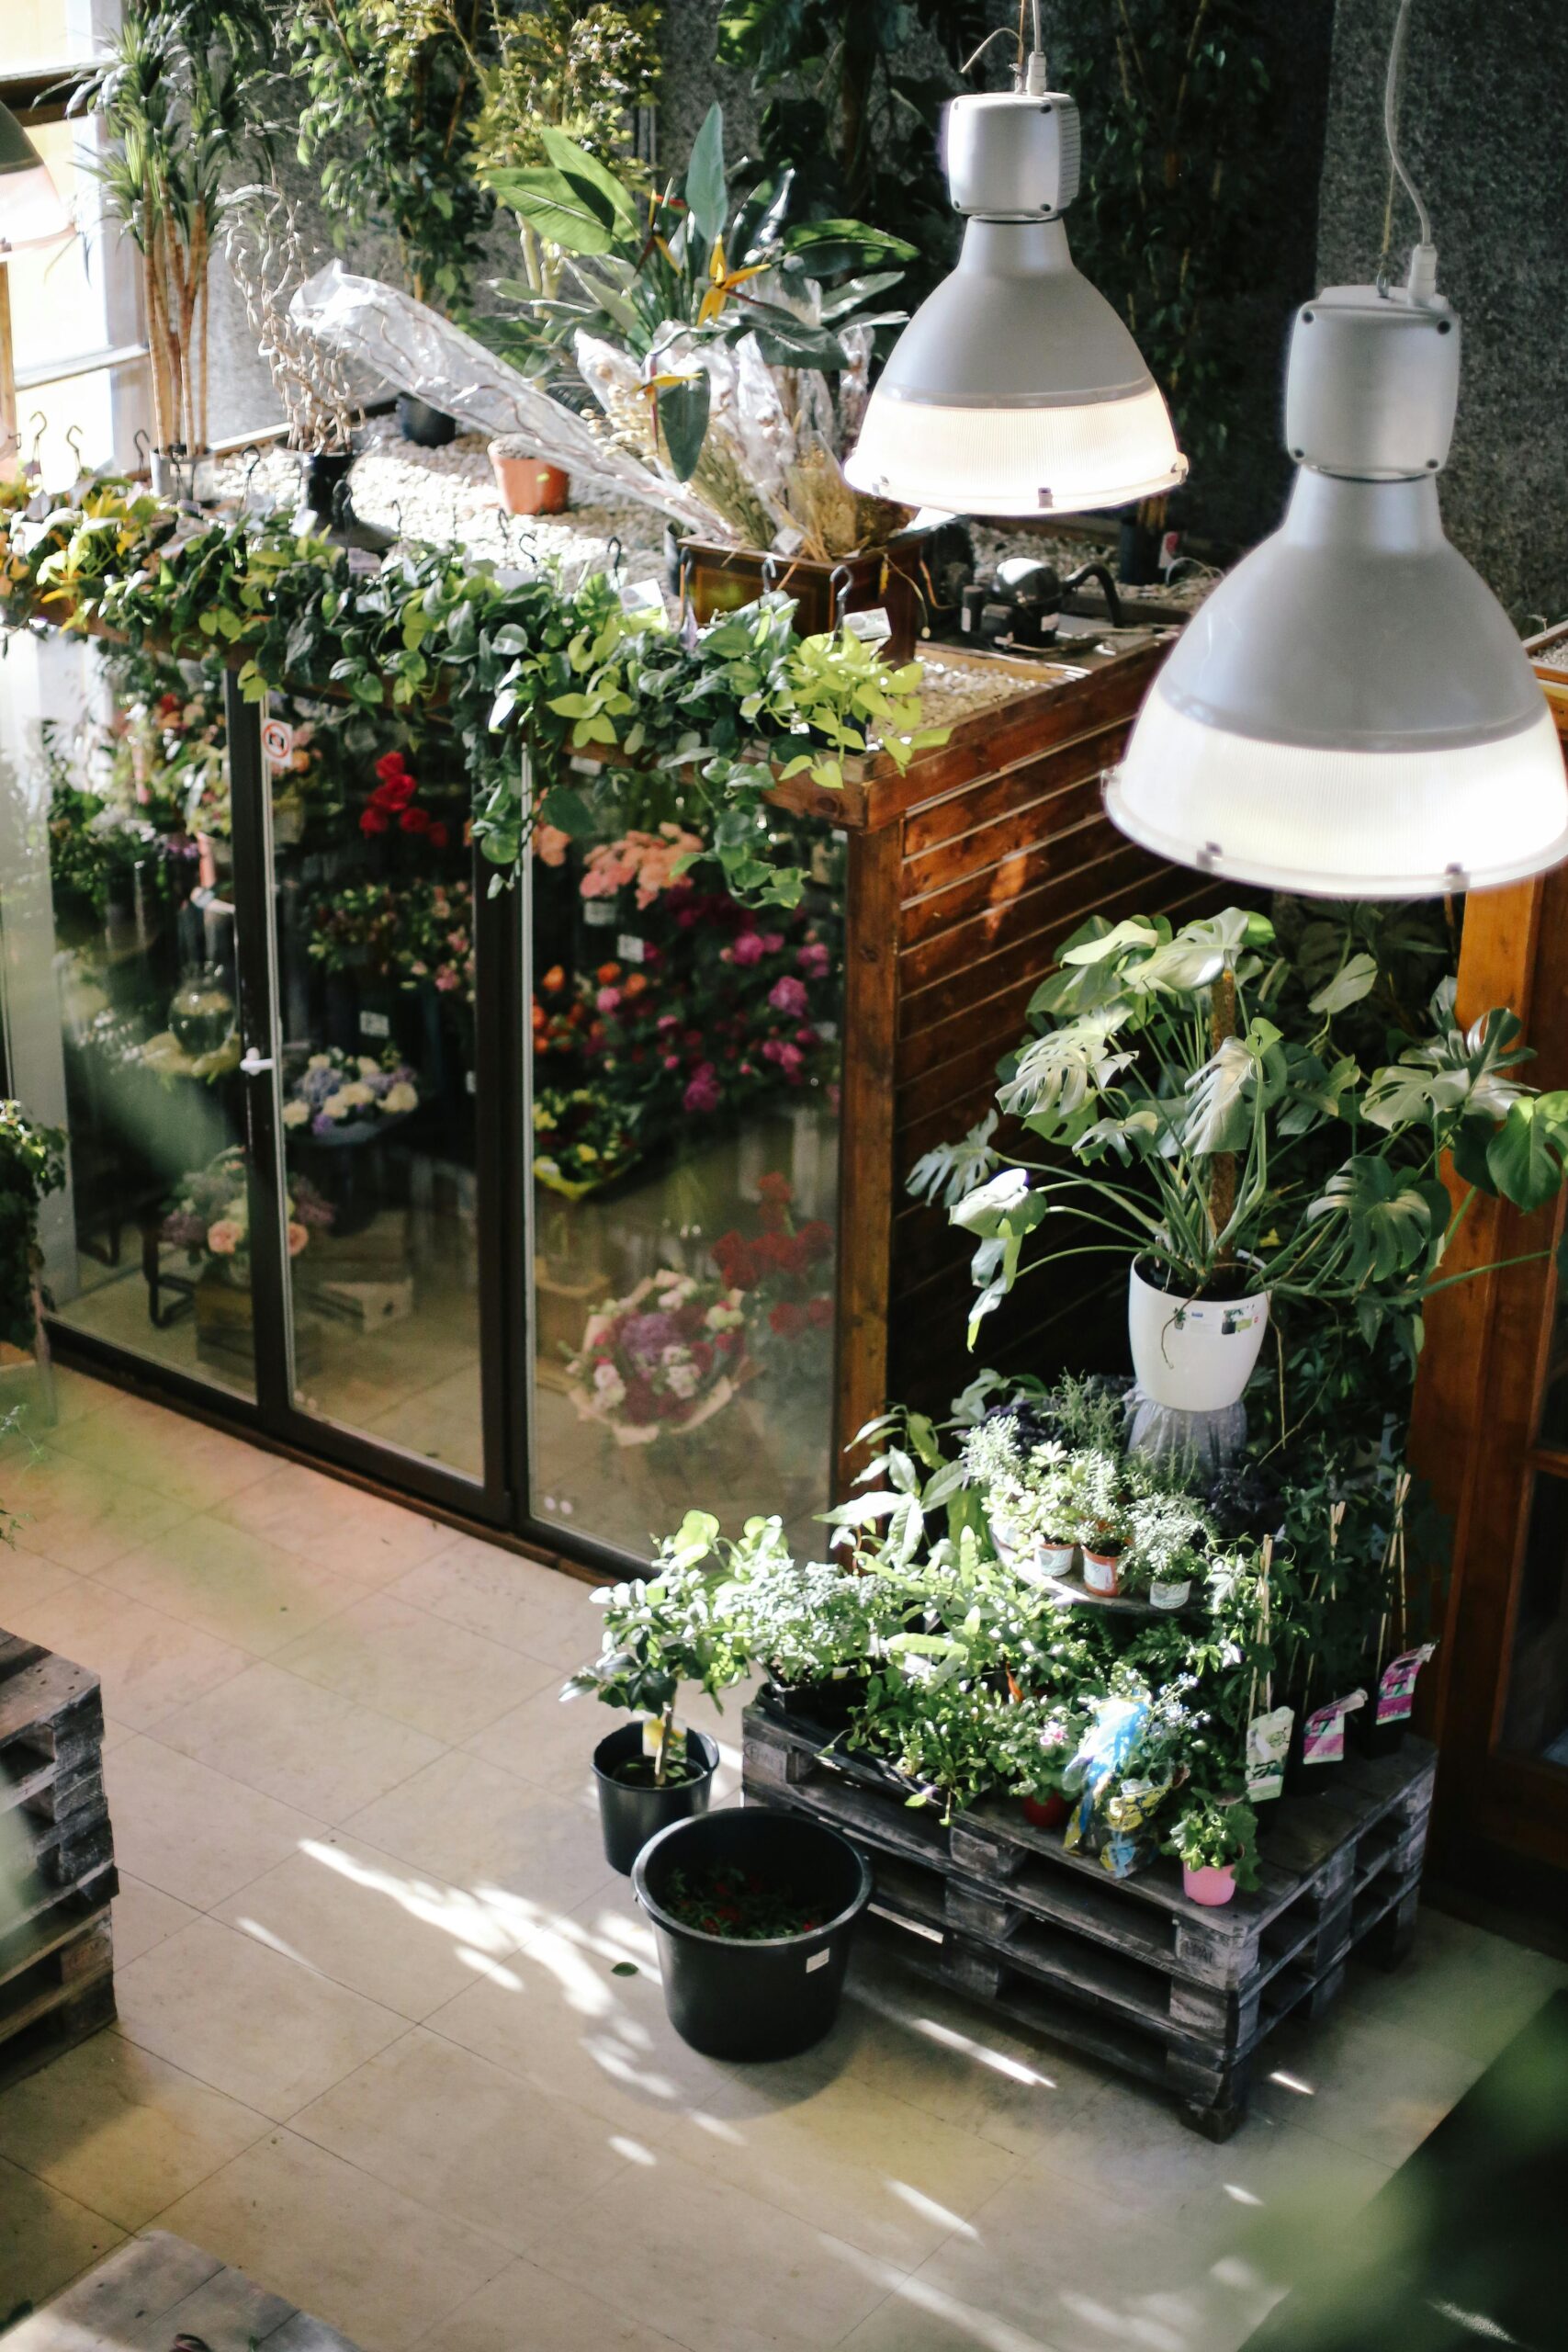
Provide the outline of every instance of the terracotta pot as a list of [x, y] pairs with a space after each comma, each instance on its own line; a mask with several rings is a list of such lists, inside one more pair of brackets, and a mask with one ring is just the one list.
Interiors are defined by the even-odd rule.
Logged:
[[1070, 1800], [1059, 1791], [1054, 1791], [1042, 1800], [1028, 1795], [1020, 1800], [1025, 1816], [1034, 1826], [1048, 1830], [1062, 1826], [1070, 1815], [1072, 1805]]
[[1083, 1579], [1086, 1589], [1100, 1598], [1118, 1598], [1121, 1590], [1120, 1577], [1121, 1555], [1099, 1552], [1085, 1544], [1083, 1551]]
[[1235, 1865], [1203, 1866], [1197, 1869], [1183, 1864], [1183, 1892], [1190, 1900], [1208, 1907], [1218, 1907], [1229, 1903], [1235, 1894]]
[[570, 477], [566, 471], [536, 456], [513, 449], [497, 441], [490, 444], [490, 458], [503, 507], [511, 514], [522, 515], [553, 514], [564, 512], [569, 504]]

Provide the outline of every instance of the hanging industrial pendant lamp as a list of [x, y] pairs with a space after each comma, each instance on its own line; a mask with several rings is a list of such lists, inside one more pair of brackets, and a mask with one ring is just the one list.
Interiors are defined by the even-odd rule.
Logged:
[[71, 232], [71, 222], [41, 156], [13, 113], [0, 104], [0, 263], [16, 253], [57, 243]]
[[1168, 410], [1130, 333], [1107, 301], [1073, 266], [1062, 216], [1079, 188], [1079, 112], [1071, 97], [1048, 91], [1036, 0], [1034, 44], [1012, 93], [958, 96], [944, 109], [942, 158], [953, 207], [967, 218], [959, 263], [905, 327], [873, 392], [845, 476], [853, 488], [903, 503], [976, 515], [1015, 516], [1108, 508], [1169, 490], [1186, 478]]
[[1400, 158], [1394, 127], [1397, 82], [1410, 0], [1403, 0], [1391, 55], [1385, 116], [1392, 161], [1417, 209], [1421, 233], [1405, 284], [1331, 288], [1297, 312], [1288, 358], [1285, 444], [1300, 468], [1281, 528], [1246, 558], [1197, 611], [1153, 685], [1105, 795], [1109, 815], [1128, 836], [1170, 861], [1267, 888], [1332, 898], [1415, 898], [1519, 881], [1568, 857], [1568, 788], [1560, 742], [1539, 683], [1502, 606], [1442, 533], [1436, 478], [1449, 457], [1460, 379], [1460, 322], [1436, 288], [1436, 256], [1426, 211]]

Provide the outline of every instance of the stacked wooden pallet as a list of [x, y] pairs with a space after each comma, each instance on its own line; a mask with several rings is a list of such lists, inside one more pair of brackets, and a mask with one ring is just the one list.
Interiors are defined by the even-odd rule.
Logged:
[[1297, 2011], [1317, 2017], [1342, 1990], [1349, 1952], [1359, 1944], [1391, 1965], [1412, 1938], [1436, 1766], [1432, 1749], [1411, 1738], [1396, 1756], [1348, 1763], [1321, 1795], [1280, 1800], [1266, 1809], [1260, 1888], [1216, 1910], [1186, 1898], [1178, 1866], [1163, 1860], [1126, 1880], [1113, 1881], [1095, 1860], [1064, 1850], [1061, 1834], [1032, 1826], [1019, 1807], [989, 1800], [942, 1822], [936, 1807], [910, 1808], [908, 1788], [882, 1767], [830, 1747], [828, 1734], [765, 1702], [748, 1709], [744, 1721], [744, 1786], [749, 1800], [795, 1809], [832, 1824], [866, 1854], [876, 1874], [873, 1908], [915, 1965], [1031, 2027], [1163, 2086], [1181, 2099], [1183, 2116], [1209, 2138], [1225, 2139], [1245, 2115], [1260, 2048], [1282, 2018]]
[[109, 1905], [118, 1883], [101, 1766], [104, 1721], [98, 1678], [33, 1644], [0, 1632], [0, 2078], [24, 2072], [108, 2020], [115, 2014]]

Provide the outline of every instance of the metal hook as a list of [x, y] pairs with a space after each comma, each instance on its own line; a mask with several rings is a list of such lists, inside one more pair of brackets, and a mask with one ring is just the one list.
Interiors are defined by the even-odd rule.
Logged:
[[64, 436], [75, 463], [75, 478], [80, 479], [87, 470], [80, 446], [82, 427], [79, 423], [68, 427]]
[[140, 460], [140, 471], [150, 473], [152, 454], [150, 438], [144, 428], [138, 427], [133, 434], [133, 447]]
[[41, 409], [33, 411], [28, 428], [34, 435], [32, 446], [30, 461], [34, 466], [38, 466], [42, 440], [48, 428], [49, 419]]
[[853, 574], [849, 564], [840, 562], [835, 566], [830, 573], [829, 585], [834, 599], [834, 625], [836, 629], [843, 628], [847, 608], [847, 600], [853, 584]]
[[393, 498], [390, 502], [395, 521], [396, 542], [401, 542], [405, 535], [403, 516], [400, 500]]
[[776, 584], [778, 573], [778, 562], [775, 555], [771, 550], [763, 555], [761, 565], [761, 576], [763, 594], [767, 594], [773, 592]]
[[243, 496], [244, 504], [248, 507], [250, 503], [253, 478], [263, 458], [263, 452], [259, 445], [254, 442], [243, 446], [240, 453], [242, 460], [248, 458], [243, 477]]
[[618, 583], [624, 555], [622, 541], [617, 535], [611, 535], [606, 543], [606, 555], [612, 578]]

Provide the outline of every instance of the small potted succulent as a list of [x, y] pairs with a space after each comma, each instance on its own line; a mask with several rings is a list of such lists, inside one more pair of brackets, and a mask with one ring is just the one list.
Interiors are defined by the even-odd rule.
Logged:
[[652, 1575], [601, 1589], [592, 1597], [605, 1610], [604, 1645], [600, 1658], [568, 1679], [562, 1699], [591, 1693], [610, 1705], [630, 1710], [637, 1719], [602, 1739], [593, 1756], [605, 1858], [614, 1869], [626, 1875], [645, 1843], [670, 1824], [706, 1811], [720, 1755], [716, 1741], [677, 1724], [674, 1708], [683, 1683], [714, 1696], [744, 1677], [748, 1664], [714, 1605], [715, 1576], [709, 1565], [719, 1523], [705, 1513], [689, 1512], [674, 1536], [664, 1538]]
[[1254, 1809], [1242, 1799], [1228, 1800], [1195, 1792], [1183, 1807], [1161, 1849], [1178, 1858], [1182, 1864], [1184, 1894], [1190, 1900], [1207, 1907], [1218, 1907], [1231, 1902], [1238, 1888], [1247, 1892], [1258, 1883], [1256, 1850], [1258, 1823]]
[[1124, 1466], [1111, 1454], [1098, 1450], [1077, 1456], [1072, 1460], [1072, 1492], [1076, 1537], [1082, 1550], [1084, 1588], [1100, 1598], [1118, 1598], [1122, 1590], [1122, 1563], [1128, 1547], [1130, 1522], [1124, 1494]]

